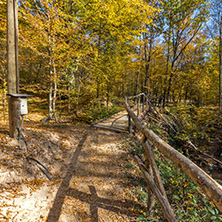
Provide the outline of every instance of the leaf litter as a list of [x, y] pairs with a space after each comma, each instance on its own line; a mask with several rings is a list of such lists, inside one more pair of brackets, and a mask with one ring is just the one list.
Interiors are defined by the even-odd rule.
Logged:
[[125, 149], [123, 149], [124, 135], [113, 132], [92, 129], [87, 125], [77, 123], [73, 124], [40, 123], [41, 115], [29, 114], [25, 120], [23, 132], [30, 148], [31, 155], [47, 167], [50, 172], [51, 181], [40, 171], [35, 162], [30, 160], [24, 144], [22, 140], [19, 148], [17, 140], [9, 139], [7, 123], [2, 122], [0, 132], [0, 200], [0, 221], [9, 222], [17, 222], [21, 221], [28, 222], [36, 221], [41, 222], [46, 221], [50, 222], [89, 221], [135, 221], [139, 214], [139, 208], [144, 207], [137, 202], [132, 191], [138, 182], [131, 178], [137, 178], [137, 172], [126, 167], [132, 159]]

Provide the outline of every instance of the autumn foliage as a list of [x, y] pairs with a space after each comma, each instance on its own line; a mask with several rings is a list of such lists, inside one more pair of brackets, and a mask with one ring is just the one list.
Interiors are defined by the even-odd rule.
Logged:
[[[215, 45], [217, 38], [211, 39], [206, 29], [206, 23], [209, 17], [209, 5], [206, 0], [190, 1], [150, 1], [136, 0], [100, 1], [96, 0], [90, 1], [69, 0], [55, 1], [49, 0], [37, 1], [29, 0], [27, 1], [19, 1], [19, 51], [21, 92], [26, 92], [47, 100], [48, 113], [50, 118], [61, 112], [74, 113], [78, 116], [90, 109], [96, 109], [109, 111], [114, 105], [119, 105], [123, 96], [143, 92], [150, 95], [154, 102], [164, 107], [170, 103], [191, 103], [196, 105], [207, 104], [218, 105], [218, 95], [219, 87], [217, 49]], [[2, 0], [0, 4], [0, 39], [1, 61], [0, 65], [1, 87], [3, 93], [6, 83], [6, 46], [5, 42], [6, 34], [6, 0]]]

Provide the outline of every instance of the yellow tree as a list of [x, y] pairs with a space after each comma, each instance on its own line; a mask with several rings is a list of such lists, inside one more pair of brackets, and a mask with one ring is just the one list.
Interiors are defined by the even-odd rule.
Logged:
[[[45, 67], [48, 73], [44, 77], [47, 81], [49, 85], [48, 91], [49, 93], [49, 118], [50, 120], [54, 114], [56, 120], [56, 104], [58, 81], [60, 77], [58, 74], [60, 75], [65, 67], [66, 61], [71, 55], [75, 54], [75, 47], [77, 46], [72, 45], [72, 47], [68, 44], [70, 36], [74, 37], [76, 28], [75, 24], [70, 22], [69, 25], [68, 22], [70, 21], [70, 17], [61, 10], [63, 6], [64, 1], [58, 1], [47, 0], [43, 1], [39, 1], [35, 2], [31, 1], [21, 1], [21, 38], [23, 50], [25, 56], [27, 50], [31, 53], [35, 53], [35, 62], [41, 62]], [[23, 61], [25, 64], [26, 62], [24, 59]]]
[[106, 95], [108, 106], [110, 94], [120, 80], [125, 68], [119, 64], [125, 63], [126, 60], [130, 60], [133, 63], [132, 55], [135, 54], [136, 49], [139, 45], [137, 40], [144, 28], [144, 24], [148, 25], [152, 22], [151, 16], [155, 10], [146, 2], [139, 0], [134, 0], [128, 1], [124, 0], [116, 1], [100, 1], [88, 2], [86, 10], [88, 17], [83, 17], [87, 22], [87, 27], [88, 33], [91, 37], [91, 39], [95, 52], [93, 72], [92, 74], [96, 82], [97, 97], [99, 97], [101, 93]]
[[2, 0], [1, 2], [0, 0], [0, 88], [2, 95], [3, 100], [2, 98], [3, 114], [5, 120], [6, 99], [6, 85], [7, 83], [6, 78], [7, 72], [6, 65], [7, 61], [6, 42], [7, 28], [6, 13], [7, 9], [6, 0]]
[[172, 89], [172, 85], [175, 78], [177, 77], [176, 72], [179, 66], [181, 57], [184, 52], [189, 44], [193, 41], [203, 25], [207, 18], [207, 14], [210, 12], [207, 9], [207, 2], [204, 0], [192, 1], [188, 0], [182, 1], [173, 1], [163, 0], [162, 3], [162, 15], [164, 19], [165, 24], [164, 28], [163, 35], [166, 45], [166, 61], [165, 78], [166, 84], [162, 93], [163, 99], [163, 106], [169, 102], [170, 96]]

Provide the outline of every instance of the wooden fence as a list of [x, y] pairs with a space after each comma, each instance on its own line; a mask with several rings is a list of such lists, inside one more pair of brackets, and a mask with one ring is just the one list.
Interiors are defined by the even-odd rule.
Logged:
[[[155, 161], [150, 144], [151, 143], [166, 157], [169, 159], [178, 167], [189, 177], [190, 177], [195, 183], [209, 199], [213, 201], [218, 210], [222, 213], [222, 186], [219, 184], [205, 172], [190, 160], [175, 149], [164, 141], [159, 137], [152, 131], [144, 127], [141, 122], [139, 118], [139, 113], [135, 114], [130, 108], [129, 99], [136, 99], [138, 105], [140, 100], [139, 97], [143, 97], [143, 103], [145, 100], [146, 109], [147, 110], [143, 109], [143, 113], [147, 111], [149, 103], [148, 98], [142, 93], [134, 97], [125, 98], [125, 103], [126, 109], [128, 113], [129, 119], [129, 132], [132, 132], [132, 119], [138, 131], [143, 134], [142, 144], [144, 148], [146, 157], [149, 163], [145, 165], [138, 156], [134, 156], [142, 172], [147, 183], [149, 188], [155, 196], [163, 211], [165, 218], [169, 221], [177, 221], [177, 220], [167, 198], [165, 190], [160, 177], [160, 174], [156, 165]], [[153, 176], [149, 173], [152, 171]], [[151, 170], [147, 168], [150, 166]]]

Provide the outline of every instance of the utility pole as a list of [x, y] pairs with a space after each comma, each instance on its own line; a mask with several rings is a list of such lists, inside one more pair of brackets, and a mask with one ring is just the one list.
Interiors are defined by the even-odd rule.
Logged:
[[219, 110], [221, 113], [222, 109], [222, 16], [220, 10], [218, 13], [219, 32]]
[[[18, 94], [19, 92], [19, 82], [18, 61], [18, 4], [17, 0], [7, 0], [7, 65], [8, 77], [7, 81], [8, 89], [8, 94]], [[19, 98], [17, 98], [9, 97], [9, 103], [8, 101], [9, 111], [9, 117], [10, 137], [15, 138], [17, 137], [18, 133], [20, 114], [19, 110], [20, 108], [20, 102]]]

